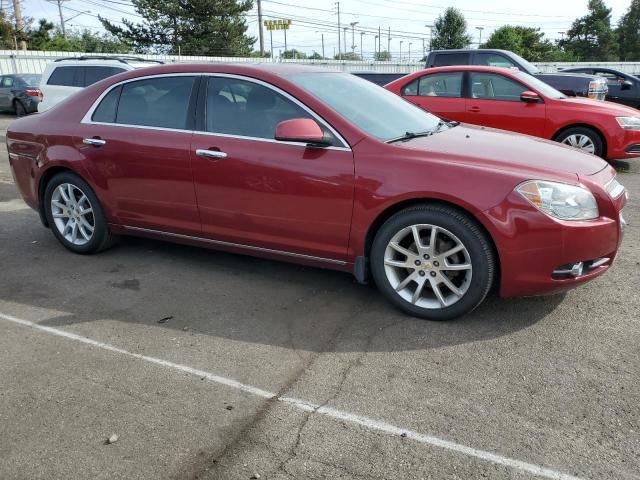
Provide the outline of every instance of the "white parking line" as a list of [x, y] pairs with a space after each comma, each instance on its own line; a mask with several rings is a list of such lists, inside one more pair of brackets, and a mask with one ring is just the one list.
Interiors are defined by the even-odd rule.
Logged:
[[423, 444], [448, 450], [504, 466], [540, 477], [556, 480], [584, 480], [578, 477], [540, 466], [460, 444], [433, 436], [417, 432], [374, 419], [289, 397], [279, 397], [276, 393], [265, 390], [205, 371], [153, 357], [131, 352], [112, 345], [52, 327], [44, 326], [31, 321], [0, 313], [0, 319], [17, 324], [33, 328], [43, 332], [62, 337], [112, 352], [117, 353], [170, 369], [180, 371], [263, 398], [278, 401], [306, 412], [314, 412], [335, 419], [363, 426], [368, 429], [377, 431], [396, 436], [404, 435], [409, 439]]

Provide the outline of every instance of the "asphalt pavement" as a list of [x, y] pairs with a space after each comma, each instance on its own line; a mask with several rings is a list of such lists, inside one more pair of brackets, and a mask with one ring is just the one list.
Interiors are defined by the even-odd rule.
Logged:
[[[640, 159], [615, 164], [632, 198], [625, 212], [629, 224], [619, 257], [609, 273], [565, 295], [519, 299], [489, 298], [477, 311], [457, 321], [442, 323], [420, 321], [397, 312], [370, 286], [359, 286], [350, 275], [144, 239], [124, 238], [113, 248], [96, 256], [77, 256], [65, 250], [22, 202], [11, 179], [5, 147], [0, 147], [0, 479], [12, 479], [326, 479], [639, 479], [640, 470]], [[0, 117], [1, 136], [12, 117]]]

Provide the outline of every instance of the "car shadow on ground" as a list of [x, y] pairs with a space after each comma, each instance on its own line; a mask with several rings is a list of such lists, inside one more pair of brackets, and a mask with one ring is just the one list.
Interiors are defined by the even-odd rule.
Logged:
[[[475, 311], [458, 320], [447, 322], [424, 321], [404, 315], [384, 300], [373, 285], [361, 286], [348, 274], [138, 238], [122, 238], [117, 246], [99, 255], [85, 256], [72, 254], [59, 245], [50, 232], [38, 225], [35, 217], [19, 235], [0, 235], [6, 261], [0, 285], [0, 300], [61, 313], [40, 323], [49, 326], [65, 326], [107, 319], [273, 346], [309, 351], [359, 351], [365, 348], [371, 351], [386, 351], [428, 349], [479, 341], [508, 335], [527, 328], [553, 313], [563, 299], [562, 295], [535, 298], [501, 299], [494, 293]], [[24, 261], [30, 262], [30, 269], [24, 269]], [[2, 214], [1, 222], [12, 214]]]

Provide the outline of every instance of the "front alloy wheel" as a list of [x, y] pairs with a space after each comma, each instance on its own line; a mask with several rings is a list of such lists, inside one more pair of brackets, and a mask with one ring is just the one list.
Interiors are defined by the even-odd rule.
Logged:
[[421, 224], [406, 227], [399, 231], [387, 244], [384, 261], [386, 277], [390, 284], [402, 298], [416, 306], [429, 309], [438, 309], [452, 305], [461, 299], [468, 290], [472, 277], [472, 266], [468, 250], [460, 240], [451, 232], [435, 225]]
[[490, 240], [485, 232], [473, 218], [464, 212], [450, 206], [426, 204], [401, 211], [388, 219], [378, 231], [372, 245], [370, 262], [372, 274], [379, 289], [391, 302], [405, 312], [415, 316], [431, 320], [449, 320], [470, 312], [484, 300], [493, 283], [495, 266], [494, 252]]

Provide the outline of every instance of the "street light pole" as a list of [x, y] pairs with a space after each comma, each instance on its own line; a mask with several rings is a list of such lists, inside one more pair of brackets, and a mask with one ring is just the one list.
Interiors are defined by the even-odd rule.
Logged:
[[322, 55], [323, 59], [325, 58], [325, 54], [324, 37], [324, 33], [321, 34], [322, 46]]
[[347, 42], [346, 37], [347, 39], [347, 33], [348, 27], [343, 27], [344, 33], [343, 37], [344, 45], [343, 44], [345, 55], [347, 51]]
[[378, 50], [379, 40], [379, 35], [376, 35], [374, 41], [374, 60], [377, 61], [379, 60], [379, 54]]
[[433, 31], [434, 25], [428, 24], [426, 25], [425, 26], [430, 29], [429, 46], [429, 51], [432, 51], [433, 33]]
[[366, 32], [361, 32], [360, 34], [361, 38], [360, 43], [360, 52], [361, 60], [364, 60], [363, 51], [363, 37], [365, 33]]
[[355, 42], [355, 29], [354, 27], [360, 22], [351, 22], [350, 25], [352, 29], [352, 52], [355, 57], [355, 51], [356, 47]]
[[412, 42], [410, 42], [408, 48], [408, 61], [410, 64], [411, 60], [411, 48]]
[[399, 61], [402, 62], [402, 50], [403, 40], [400, 41], [399, 54]]
[[484, 27], [476, 27], [476, 28], [479, 32], [479, 39], [478, 48], [480, 48], [482, 44], [482, 32], [484, 29]]

